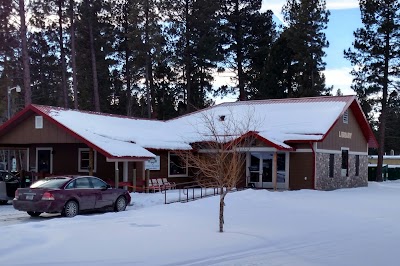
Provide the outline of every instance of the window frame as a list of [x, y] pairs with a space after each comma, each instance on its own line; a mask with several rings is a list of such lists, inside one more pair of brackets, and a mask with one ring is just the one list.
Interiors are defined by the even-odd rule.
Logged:
[[349, 113], [347, 109], [343, 114], [343, 122], [344, 124], [348, 124], [349, 122]]
[[328, 177], [333, 178], [334, 176], [334, 165], [335, 157], [334, 155], [336, 154], [329, 154], [329, 164]]
[[[89, 173], [89, 169], [83, 168], [82, 167], [82, 152], [89, 152], [90, 149], [88, 148], [78, 148], [78, 172], [80, 172]], [[97, 153], [94, 149], [93, 151], [93, 172], [96, 172], [97, 170]]]
[[43, 129], [43, 116], [35, 116], [35, 129]]
[[188, 164], [186, 159], [185, 162], [185, 167], [182, 169], [185, 169], [185, 173], [183, 174], [171, 174], [171, 155], [174, 155], [179, 157], [177, 158], [180, 158], [179, 155], [175, 154], [177, 153], [171, 152], [169, 150], [168, 155], [168, 177], [187, 177], [188, 175]]
[[360, 155], [355, 155], [355, 176], [359, 177], [357, 176], [359, 176], [360, 160]]
[[[341, 176], [344, 177], [349, 177], [349, 148], [343, 148], [342, 146], [341, 151]], [[347, 158], [346, 167], [348, 168], [343, 168], [344, 164], [344, 154], [347, 153]], [[345, 174], [344, 171], [344, 170], [346, 170]]]

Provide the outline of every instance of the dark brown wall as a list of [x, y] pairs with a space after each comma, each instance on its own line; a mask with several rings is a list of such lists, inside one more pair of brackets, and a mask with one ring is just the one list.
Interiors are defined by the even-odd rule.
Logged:
[[16, 126], [13, 130], [6, 134], [7, 135], [2, 136], [0, 140], [2, 144], [20, 144], [43, 143], [79, 143], [80, 141], [65, 132], [67, 131], [62, 130], [54, 124], [48, 121], [44, 117], [43, 122], [43, 129], [35, 129], [35, 117], [36, 116], [32, 115], [21, 123]]
[[[326, 137], [323, 142], [317, 143], [317, 148], [320, 149], [335, 150], [339, 150], [343, 147], [348, 147], [351, 151], [364, 152], [368, 152], [367, 147], [367, 142], [355, 117], [352, 111], [349, 108], [348, 112], [349, 116], [349, 123], [347, 124], [343, 123], [342, 115], [332, 129]], [[339, 131], [352, 133], [351, 139], [343, 138], [339, 138]]]
[[306, 149], [311, 150], [311, 145], [308, 143], [289, 143], [290, 146], [297, 150], [298, 149]]
[[[290, 175], [289, 180], [289, 189], [295, 190], [300, 189], [313, 189], [313, 172], [314, 164], [313, 153], [299, 152], [301, 153], [290, 153], [289, 174]], [[307, 180], [304, 178], [307, 177]]]

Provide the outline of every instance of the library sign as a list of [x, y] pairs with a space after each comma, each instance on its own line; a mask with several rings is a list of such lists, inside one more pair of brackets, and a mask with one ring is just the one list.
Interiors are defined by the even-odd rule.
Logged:
[[352, 138], [352, 134], [351, 132], [347, 132], [339, 131], [339, 138], [351, 139]]

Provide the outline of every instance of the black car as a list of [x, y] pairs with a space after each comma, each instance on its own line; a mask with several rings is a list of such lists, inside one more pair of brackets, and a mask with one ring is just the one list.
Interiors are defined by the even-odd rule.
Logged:
[[20, 186], [20, 182], [19, 178], [15, 175], [9, 172], [4, 170], [0, 170], [0, 205], [3, 204], [7, 204], [8, 201], [13, 199], [15, 194], [15, 192]]

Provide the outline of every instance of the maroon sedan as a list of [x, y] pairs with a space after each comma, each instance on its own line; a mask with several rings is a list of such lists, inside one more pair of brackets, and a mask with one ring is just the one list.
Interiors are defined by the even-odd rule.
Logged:
[[50, 177], [36, 182], [28, 188], [21, 188], [17, 189], [13, 203], [14, 208], [21, 211], [25, 211], [30, 215], [34, 217], [38, 216], [42, 213], [60, 213], [64, 216], [69, 217], [73, 217], [81, 212], [99, 210], [113, 210], [117, 212], [124, 211], [131, 200], [130, 193], [126, 190], [113, 188], [102, 180], [96, 177], [90, 176], [78, 176], [74, 177], [61, 176], [57, 177]]

